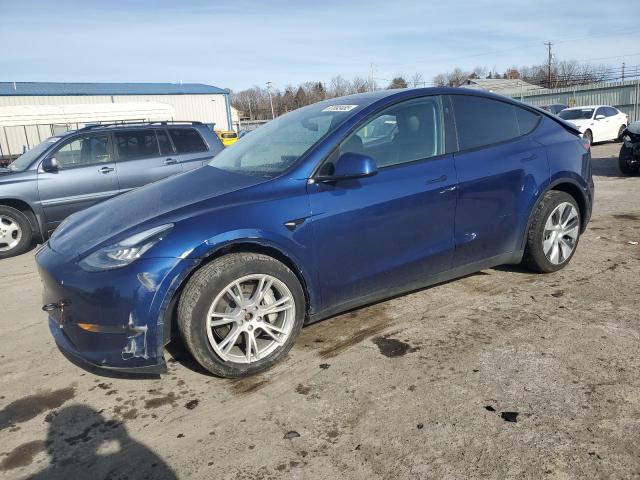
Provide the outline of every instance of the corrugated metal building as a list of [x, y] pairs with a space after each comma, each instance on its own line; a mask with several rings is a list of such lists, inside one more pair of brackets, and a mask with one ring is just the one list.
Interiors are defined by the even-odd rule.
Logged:
[[507, 96], [514, 96], [529, 92], [543, 93], [548, 91], [546, 88], [535, 85], [519, 79], [492, 79], [468, 78], [461, 86], [465, 88], [480, 89]]
[[[215, 125], [215, 129], [226, 130], [233, 128], [228, 91], [214, 86], [202, 84], [138, 83], [57, 83], [25, 82], [0, 82], [0, 108], [9, 106], [34, 105], [53, 107], [74, 104], [98, 104], [156, 102], [172, 106], [175, 116], [165, 120], [190, 120]], [[0, 126], [0, 140], [1, 156], [6, 156], [10, 149], [13, 156], [24, 147], [29, 148], [43, 140], [42, 135], [42, 128], [24, 128], [24, 126], [10, 126], [3, 130]], [[69, 128], [76, 128], [83, 125], [75, 125], [69, 120]], [[133, 118], [130, 120], [146, 120], [139, 118]], [[99, 108], [95, 117], [99, 117]], [[61, 119], [59, 124], [65, 124]]]
[[550, 90], [543, 92], [525, 92], [522, 97], [516, 94], [511, 95], [515, 98], [536, 106], [558, 103], [574, 106], [597, 105], [611, 105], [621, 110], [629, 116], [630, 121], [640, 121], [640, 79], [567, 87]]

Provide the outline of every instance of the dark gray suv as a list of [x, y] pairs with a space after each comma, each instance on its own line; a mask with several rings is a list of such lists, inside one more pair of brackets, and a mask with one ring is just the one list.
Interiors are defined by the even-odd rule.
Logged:
[[28, 249], [34, 240], [44, 240], [70, 214], [137, 187], [202, 166], [224, 148], [220, 141], [210, 128], [198, 122], [157, 122], [131, 124], [95, 125], [49, 138], [19, 157], [6, 168], [0, 168], [0, 259], [17, 255]]

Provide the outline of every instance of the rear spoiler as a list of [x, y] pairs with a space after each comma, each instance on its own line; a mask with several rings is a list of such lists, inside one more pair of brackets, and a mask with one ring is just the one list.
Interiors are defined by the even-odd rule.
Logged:
[[538, 107], [526, 104], [530, 108], [543, 115], [557, 122], [567, 130], [572, 133], [581, 137], [583, 135], [580, 131], [576, 126], [549, 112]]

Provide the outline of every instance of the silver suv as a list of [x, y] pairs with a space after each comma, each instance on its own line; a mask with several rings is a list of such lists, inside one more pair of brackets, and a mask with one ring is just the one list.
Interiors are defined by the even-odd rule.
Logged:
[[204, 165], [225, 147], [209, 127], [198, 122], [154, 122], [130, 124], [95, 125], [49, 138], [19, 157], [6, 168], [0, 168], [0, 259], [17, 255], [27, 250], [34, 240], [46, 240], [51, 232], [70, 214], [129, 190]]

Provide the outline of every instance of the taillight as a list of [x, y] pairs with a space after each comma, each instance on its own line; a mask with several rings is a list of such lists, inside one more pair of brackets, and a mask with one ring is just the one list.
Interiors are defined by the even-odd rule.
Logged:
[[581, 136], [580, 141], [580, 142], [584, 149], [588, 152], [590, 151], [590, 143], [583, 138]]

